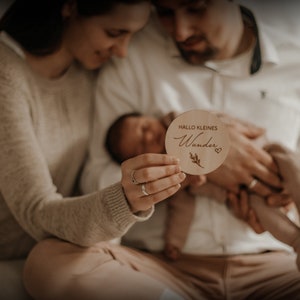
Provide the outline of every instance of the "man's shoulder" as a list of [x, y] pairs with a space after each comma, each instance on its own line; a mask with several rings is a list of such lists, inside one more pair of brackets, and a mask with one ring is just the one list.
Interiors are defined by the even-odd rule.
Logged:
[[296, 0], [292, 0], [287, 4], [286, 2], [277, 0], [239, 0], [240, 4], [245, 6], [252, 11], [255, 17], [259, 30], [264, 32], [266, 34], [275, 42], [286, 42], [299, 44], [300, 38], [300, 19], [298, 13], [300, 10], [300, 1]]
[[132, 43], [130, 44], [130, 48], [141, 48], [145, 50], [151, 48], [153, 49], [156, 46], [160, 47], [160, 46], [165, 44], [167, 42], [168, 36], [159, 23], [155, 15], [152, 15], [147, 25], [133, 37]]

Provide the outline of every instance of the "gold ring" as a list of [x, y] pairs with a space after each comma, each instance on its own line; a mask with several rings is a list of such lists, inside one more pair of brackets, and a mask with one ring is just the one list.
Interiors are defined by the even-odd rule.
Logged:
[[135, 174], [135, 170], [132, 170], [130, 175], [131, 181], [132, 183], [136, 185], [140, 183], [136, 180], [136, 179], [134, 175]]
[[253, 179], [248, 186], [248, 190], [249, 188], [250, 190], [254, 188], [258, 182], [258, 180], [257, 179]]
[[141, 184], [141, 188], [143, 195], [148, 196], [150, 195], [146, 190], [145, 184]]

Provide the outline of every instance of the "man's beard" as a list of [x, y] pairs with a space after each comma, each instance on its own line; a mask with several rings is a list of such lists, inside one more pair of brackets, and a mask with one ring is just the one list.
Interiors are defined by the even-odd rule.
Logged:
[[197, 51], [190, 51], [182, 49], [178, 43], [177, 45], [179, 50], [181, 54], [181, 55], [188, 63], [197, 65], [201, 65], [208, 61], [212, 60], [217, 56], [218, 52], [217, 48], [208, 47], [208, 48], [201, 52]]

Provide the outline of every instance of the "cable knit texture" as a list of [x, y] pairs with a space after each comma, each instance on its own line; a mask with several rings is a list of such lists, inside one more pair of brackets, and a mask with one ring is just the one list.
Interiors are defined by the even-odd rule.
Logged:
[[54, 236], [86, 247], [100, 241], [120, 237], [136, 220], [143, 220], [151, 214], [152, 210], [140, 217], [132, 214], [129, 209], [120, 184], [116, 184], [101, 191], [84, 196], [74, 196], [79, 173], [86, 158], [89, 138], [92, 106], [93, 74], [82, 69], [76, 63], [58, 80], [50, 80], [36, 76], [21, 57], [4, 44], [0, 42], [0, 197], [0, 259], [21, 257], [26, 255], [36, 241], [50, 236]]

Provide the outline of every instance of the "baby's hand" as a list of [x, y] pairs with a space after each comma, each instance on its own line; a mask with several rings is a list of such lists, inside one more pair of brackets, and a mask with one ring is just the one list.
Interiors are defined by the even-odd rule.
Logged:
[[[250, 196], [246, 190], [241, 190], [239, 194], [229, 193], [228, 192], [227, 206], [233, 214], [237, 218], [242, 220], [248, 224], [257, 234], [260, 234], [266, 231], [260, 222], [254, 210], [251, 206], [249, 200], [250, 200]], [[260, 201], [264, 201], [263, 197]], [[255, 196], [258, 197], [260, 196]]]
[[164, 255], [169, 259], [173, 261], [178, 260], [180, 256], [180, 254], [181, 254], [179, 249], [175, 246], [171, 244], [167, 243], [165, 246], [164, 251]]
[[289, 207], [290, 204], [293, 203], [293, 199], [289, 193], [285, 190], [282, 190], [282, 191], [268, 195], [266, 198], [267, 202], [268, 205], [272, 207]]
[[183, 184], [185, 188], [186, 187], [188, 186], [197, 187], [201, 186], [207, 182], [206, 175], [191, 175], [187, 174], [187, 176]]

